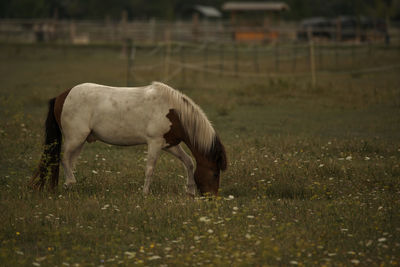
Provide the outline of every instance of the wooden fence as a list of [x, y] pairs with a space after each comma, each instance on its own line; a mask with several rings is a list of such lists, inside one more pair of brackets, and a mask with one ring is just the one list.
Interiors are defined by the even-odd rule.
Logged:
[[[183, 82], [195, 79], [201, 79], [206, 80], [216, 78], [240, 78], [257, 79], [281, 77], [307, 78], [312, 86], [316, 86], [320, 77], [324, 75], [340, 75], [349, 74], [357, 76], [367, 73], [400, 69], [399, 59], [400, 47], [396, 45], [378, 45], [370, 43], [365, 44], [355, 43], [342, 43], [324, 44], [311, 42], [301, 43], [262, 45], [207, 43], [202, 44], [178, 42], [161, 43], [156, 46], [142, 46], [129, 43], [127, 53], [127, 85], [140, 84], [162, 77], [165, 82], [179, 78]], [[158, 77], [152, 77], [155, 72]]]
[[[121, 43], [128, 39], [134, 40], [137, 43], [155, 44], [161, 42], [177, 41], [182, 42], [199, 42], [203, 43], [208, 42], [229, 43], [233, 41], [240, 42], [235, 36], [237, 31], [244, 32], [259, 32], [266, 33], [265, 36], [271, 36], [271, 38], [257, 41], [259, 43], [292, 42], [297, 40], [304, 39], [304, 29], [295, 23], [282, 22], [279, 26], [273, 26], [262, 28], [253, 28], [233, 27], [229, 22], [223, 21], [202, 21], [195, 23], [188, 21], [178, 21], [172, 22], [152, 20], [146, 21], [128, 21], [124, 18], [119, 21], [90, 21], [56, 20], [52, 19], [42, 20], [37, 19], [33, 20], [3, 20], [0, 20], [0, 42], [22, 42], [26, 43], [43, 42], [78, 44]], [[382, 32], [370, 30], [362, 32], [357, 31], [357, 34], [342, 29], [339, 35], [337, 27], [322, 29], [328, 33], [329, 38], [323, 38], [313, 35], [313, 39], [324, 42], [337, 41], [337, 37], [341, 35], [353, 36], [350, 41], [359, 41], [364, 38], [367, 41], [374, 41], [383, 42], [385, 37]], [[316, 29], [315, 33], [321, 32], [321, 29]]]

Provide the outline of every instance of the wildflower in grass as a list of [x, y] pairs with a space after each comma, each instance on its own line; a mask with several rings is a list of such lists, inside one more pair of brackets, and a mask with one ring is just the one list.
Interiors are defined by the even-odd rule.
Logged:
[[385, 242], [387, 239], [384, 237], [380, 238], [379, 237], [378, 242]]
[[129, 259], [131, 259], [135, 257], [136, 256], [136, 252], [133, 252], [127, 251], [123, 253], [125, 254], [124, 255]]
[[209, 219], [205, 216], [203, 216], [198, 219], [200, 220], [198, 221], [207, 223], [211, 220]]
[[317, 167], [321, 168], [324, 167], [324, 164], [321, 164]]
[[32, 265], [35, 266], [41, 266], [40, 263], [34, 262], [32, 262]]
[[356, 265], [357, 265], [361, 262], [357, 259], [352, 259], [351, 262], [352, 263]]
[[208, 231], [207, 232], [211, 234], [214, 232], [212, 229], [208, 229]]
[[352, 159], [352, 157], [351, 156], [347, 156], [346, 159], [347, 161], [351, 161]]
[[150, 257], [147, 259], [150, 261], [161, 259], [161, 257], [157, 255], [155, 255]]
[[18, 237], [20, 234], [20, 232], [17, 231], [16, 234]]
[[47, 257], [48, 256], [44, 256], [42, 257], [36, 258], [36, 262], [40, 262], [44, 261]]
[[290, 264], [294, 265], [298, 265], [298, 262], [293, 260], [289, 262]]
[[98, 174], [99, 173], [95, 170], [92, 170], [93, 175], [94, 174]]
[[366, 161], [370, 160], [370, 158], [366, 156], [364, 159]]

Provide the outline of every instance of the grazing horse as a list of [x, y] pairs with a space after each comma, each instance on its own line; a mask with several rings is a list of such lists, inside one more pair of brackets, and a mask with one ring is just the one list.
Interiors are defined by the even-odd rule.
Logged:
[[[142, 87], [112, 87], [90, 83], [80, 84], [50, 100], [48, 113], [45, 125], [45, 141], [44, 150], [37, 171], [30, 181], [31, 186], [40, 190], [44, 187], [46, 180], [50, 180], [50, 188], [54, 189], [58, 183], [62, 137], [64, 137], [63, 153], [61, 161], [64, 169], [65, 179], [64, 188], [76, 183], [73, 171], [74, 165], [85, 143], [98, 140], [113, 145], [127, 146], [143, 144], [148, 144], [148, 149], [143, 194], [148, 195], [156, 162], [162, 149], [167, 151], [182, 161], [187, 171], [187, 187], [186, 192], [190, 195], [195, 195], [196, 185], [201, 195], [208, 193], [217, 195], [219, 186], [220, 172], [227, 168], [227, 161], [224, 147], [214, 129], [201, 108], [194, 103], [190, 98], [178, 91], [160, 82], [154, 82], [150, 85]], [[196, 171], [191, 157], [180, 146], [181, 141], [186, 144], [196, 161]]]

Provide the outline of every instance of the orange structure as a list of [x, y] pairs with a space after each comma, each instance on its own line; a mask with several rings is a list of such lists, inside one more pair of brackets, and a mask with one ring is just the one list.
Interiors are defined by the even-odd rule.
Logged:
[[231, 24], [233, 27], [233, 38], [237, 41], [245, 41], [264, 42], [278, 39], [279, 33], [271, 28], [272, 25], [279, 24], [280, 14], [284, 11], [289, 10], [289, 6], [283, 2], [228, 2], [223, 5], [222, 9], [225, 11], [230, 12], [231, 16]]

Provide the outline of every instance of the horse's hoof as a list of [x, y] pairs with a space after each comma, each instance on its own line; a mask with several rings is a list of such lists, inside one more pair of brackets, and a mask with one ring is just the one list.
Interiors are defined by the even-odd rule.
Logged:
[[73, 185], [72, 183], [68, 184], [64, 183], [63, 185], [63, 189], [66, 190], [68, 190], [72, 189]]
[[186, 192], [186, 196], [190, 199], [194, 199], [195, 198], [195, 194], [190, 192]]
[[186, 189], [186, 193], [189, 197], [190, 196], [194, 198], [195, 196], [196, 191], [195, 188], [191, 187], [189, 187]]

